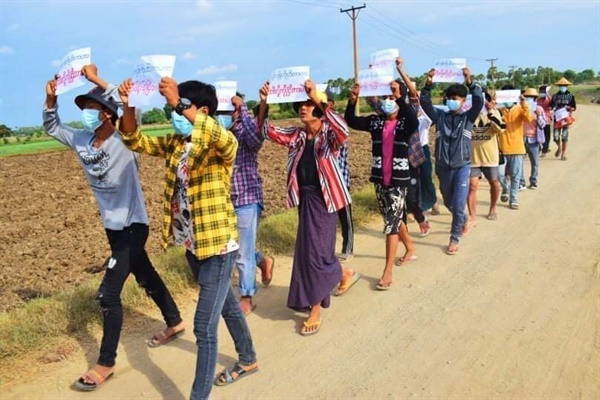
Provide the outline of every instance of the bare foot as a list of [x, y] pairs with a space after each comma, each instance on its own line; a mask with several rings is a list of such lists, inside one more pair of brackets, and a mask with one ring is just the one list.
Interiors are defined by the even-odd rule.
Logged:
[[268, 287], [271, 282], [273, 275], [273, 268], [275, 263], [275, 259], [271, 256], [267, 256], [262, 259], [258, 266], [261, 271], [261, 279], [263, 286]]
[[475, 219], [473, 219], [469, 218], [463, 227], [462, 234], [463, 236], [467, 236], [472, 230], [475, 227], [476, 223]]

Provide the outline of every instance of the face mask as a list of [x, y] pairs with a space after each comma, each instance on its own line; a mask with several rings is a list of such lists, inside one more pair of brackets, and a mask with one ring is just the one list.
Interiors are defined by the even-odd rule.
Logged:
[[546, 93], [540, 93], [539, 97], [543, 99], [544, 98], [546, 97]]
[[561, 86], [560, 85], [559, 90], [561, 93], [565, 93], [567, 91], [567, 87], [565, 86]]
[[220, 125], [226, 129], [230, 129], [232, 127], [233, 123], [233, 117], [230, 115], [217, 115], [217, 120]]
[[512, 101], [511, 103], [502, 103], [505, 108], [510, 109], [513, 105]]
[[177, 113], [174, 110], [171, 114], [171, 122], [172, 126], [175, 131], [175, 133], [184, 137], [189, 137], [193, 130], [193, 125], [188, 121], [186, 117]]
[[102, 125], [102, 121], [100, 121], [99, 117], [100, 111], [92, 109], [84, 109], [82, 112], [82, 122], [85, 127], [93, 131], [97, 129]]
[[381, 108], [383, 112], [387, 115], [392, 115], [396, 110], [397, 112], [398, 106], [394, 100], [388, 99], [386, 99], [382, 101]]
[[456, 111], [460, 109], [461, 107], [461, 102], [457, 100], [449, 99], [447, 99], [446, 104], [450, 111]]
[[526, 100], [528, 104], [531, 111], [532, 112], [534, 112], [537, 106], [535, 99], [528, 98], [527, 100]]

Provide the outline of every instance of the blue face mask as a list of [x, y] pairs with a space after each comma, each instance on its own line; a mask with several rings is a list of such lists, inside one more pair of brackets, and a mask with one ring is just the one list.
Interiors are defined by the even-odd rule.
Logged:
[[220, 125], [226, 129], [230, 129], [233, 125], [233, 117], [230, 115], [217, 115], [217, 120]]
[[85, 127], [93, 131], [99, 128], [103, 124], [99, 117], [100, 111], [93, 109], [84, 109], [82, 112], [82, 122]]
[[559, 86], [559, 88], [558, 88], [561, 93], [565, 93], [567, 91], [567, 87], [565, 86]]
[[397, 111], [398, 107], [398, 106], [394, 100], [388, 99], [386, 99], [382, 101], [381, 108], [383, 112], [387, 115], [390, 115]]
[[193, 130], [193, 125], [188, 121], [186, 117], [177, 113], [174, 110], [171, 114], [171, 122], [172, 126], [175, 131], [175, 133], [184, 137], [189, 137]]
[[457, 100], [451, 99], [447, 99], [446, 104], [446, 105], [450, 111], [456, 111], [460, 109], [461, 107], [461, 102]]
[[503, 106], [508, 109], [510, 109], [513, 105], [515, 103], [510, 102], [512, 103], [503, 103]]

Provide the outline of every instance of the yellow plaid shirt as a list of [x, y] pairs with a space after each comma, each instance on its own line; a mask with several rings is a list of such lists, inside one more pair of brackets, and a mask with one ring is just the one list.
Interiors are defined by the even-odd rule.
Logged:
[[[236, 218], [233, 205], [230, 199], [231, 178], [238, 144], [233, 134], [219, 125], [214, 119], [197, 112], [191, 139], [192, 147], [189, 153], [188, 164], [190, 178], [187, 193], [193, 221], [194, 243], [195, 254], [198, 259], [205, 259], [221, 253], [231, 239], [237, 240]], [[188, 140], [180, 135], [170, 134], [160, 137], [152, 137], [142, 134], [139, 128], [134, 132], [123, 132], [119, 130], [125, 145], [133, 151], [159, 157], [166, 158], [165, 184], [163, 210], [162, 245], [166, 249], [172, 236], [171, 201], [174, 191], [178, 165]]]

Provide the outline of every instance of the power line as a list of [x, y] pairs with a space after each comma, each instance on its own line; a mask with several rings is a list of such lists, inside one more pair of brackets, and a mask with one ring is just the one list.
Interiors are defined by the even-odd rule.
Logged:
[[354, 73], [355, 81], [358, 82], [358, 53], [357, 44], [356, 25], [356, 21], [359, 15], [361, 10], [366, 8], [366, 4], [363, 3], [363, 6], [356, 7], [352, 6], [351, 8], [345, 9], [340, 9], [340, 13], [346, 13], [350, 17], [352, 21], [353, 41], [354, 69]]

